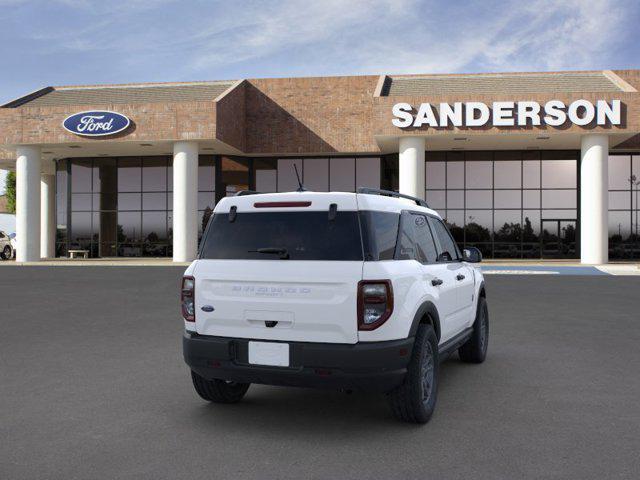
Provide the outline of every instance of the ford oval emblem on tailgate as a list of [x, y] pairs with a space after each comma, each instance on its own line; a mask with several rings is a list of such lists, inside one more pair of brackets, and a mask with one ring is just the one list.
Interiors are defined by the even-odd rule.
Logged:
[[201, 307], [201, 310], [205, 312], [212, 312], [214, 311], [214, 307], [209, 305], [205, 305]]

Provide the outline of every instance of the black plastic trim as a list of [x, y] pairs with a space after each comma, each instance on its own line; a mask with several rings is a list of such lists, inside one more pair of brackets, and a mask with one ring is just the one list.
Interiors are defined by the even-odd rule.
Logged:
[[277, 367], [254, 365], [248, 363], [248, 344], [251, 339], [207, 336], [185, 331], [183, 338], [183, 353], [185, 361], [193, 371], [208, 379], [222, 379], [245, 383], [358, 390], [383, 392], [388, 391], [401, 384], [406, 373], [414, 342], [414, 337], [397, 340], [377, 342], [364, 342], [353, 344], [339, 344], [296, 342], [284, 342], [290, 345], [290, 367]]
[[439, 314], [435, 305], [431, 302], [427, 301], [420, 306], [414, 317], [411, 328], [409, 333], [409, 337], [413, 337], [416, 335], [418, 327], [426, 314], [432, 317], [433, 324], [438, 341], [441, 337], [441, 328]]

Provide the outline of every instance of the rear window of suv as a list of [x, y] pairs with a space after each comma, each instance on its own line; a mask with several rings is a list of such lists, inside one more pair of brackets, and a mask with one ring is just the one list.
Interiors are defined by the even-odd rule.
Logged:
[[216, 214], [212, 217], [201, 247], [200, 259], [269, 260], [280, 260], [284, 259], [297, 260], [354, 261], [363, 260], [363, 253], [358, 213], [354, 211], [338, 211], [334, 219], [330, 221], [328, 211], [310, 211], [306, 212], [240, 212], [236, 214], [234, 221], [229, 221], [229, 214]]

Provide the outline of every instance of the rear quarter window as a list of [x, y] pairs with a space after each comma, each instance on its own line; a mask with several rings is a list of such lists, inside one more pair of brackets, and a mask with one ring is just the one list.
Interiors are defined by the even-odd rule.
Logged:
[[255, 212], [237, 213], [233, 222], [229, 221], [229, 214], [215, 214], [211, 220], [201, 247], [200, 258], [205, 259], [260, 260], [283, 260], [283, 254], [264, 253], [264, 249], [275, 249], [286, 250], [288, 260], [363, 261], [362, 243], [357, 211], [338, 211], [334, 220], [329, 220], [329, 211], [317, 211], [297, 212]]
[[360, 217], [363, 239], [363, 247], [366, 261], [393, 260], [397, 242], [399, 219], [399, 213], [371, 211], [360, 211]]

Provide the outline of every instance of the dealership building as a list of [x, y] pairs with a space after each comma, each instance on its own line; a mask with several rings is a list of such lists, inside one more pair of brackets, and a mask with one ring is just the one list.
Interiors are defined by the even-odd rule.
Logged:
[[16, 236], [18, 261], [35, 261], [81, 251], [92, 257], [170, 257], [179, 262], [195, 258], [199, 239], [217, 201], [242, 190], [276, 192], [296, 190], [295, 164], [309, 191], [354, 191], [360, 187], [390, 189], [422, 198], [446, 219], [459, 245], [477, 246], [487, 258], [523, 259], [574, 258], [590, 264], [606, 263], [609, 259], [638, 260], [640, 256], [638, 229], [638, 192], [640, 181], [640, 70], [533, 73], [351, 76], [339, 77], [255, 79], [201, 82], [45, 87], [0, 107], [0, 168], [16, 170]]

